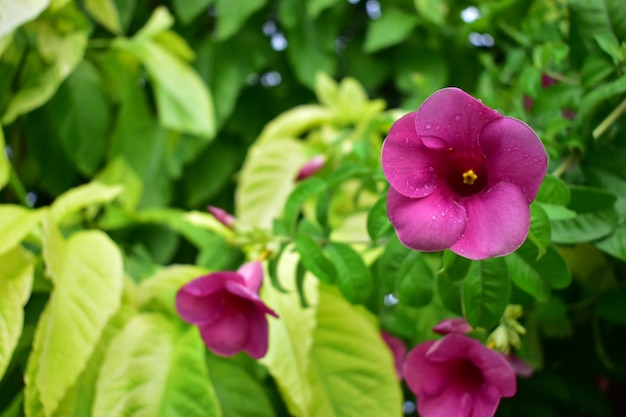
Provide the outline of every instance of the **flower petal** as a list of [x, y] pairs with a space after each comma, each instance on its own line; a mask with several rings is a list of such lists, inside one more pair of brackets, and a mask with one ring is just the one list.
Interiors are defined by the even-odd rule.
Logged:
[[381, 331], [381, 335], [383, 339], [389, 348], [393, 356], [394, 362], [396, 368], [396, 372], [400, 380], [403, 379], [403, 364], [407, 349], [403, 341], [395, 336], [385, 331]]
[[506, 181], [518, 185], [525, 194], [529, 203], [533, 201], [547, 171], [547, 156], [544, 146], [533, 130], [522, 121], [508, 117], [503, 117], [492, 121], [485, 126], [480, 136], [480, 144], [485, 156], [485, 162], [489, 178], [489, 187], [501, 181]]
[[452, 333], [457, 333], [466, 334], [472, 332], [472, 326], [468, 323], [466, 319], [462, 317], [457, 317], [453, 318], [448, 318], [443, 320], [431, 329], [435, 332], [444, 335]]
[[202, 325], [199, 326], [201, 335], [207, 347], [212, 351], [217, 354], [225, 356], [231, 356], [243, 350], [247, 343], [249, 335], [249, 327], [248, 323], [247, 312], [236, 309], [235, 306], [227, 306], [219, 319], [210, 324]]
[[446, 390], [439, 397], [422, 398], [418, 398], [417, 405], [419, 415], [425, 417], [469, 417], [472, 413], [472, 407], [473, 403], [471, 395], [453, 390]]
[[466, 226], [466, 216], [465, 209], [450, 198], [445, 193], [437, 192], [423, 198], [408, 198], [398, 192], [393, 188], [389, 188], [387, 200], [387, 210], [389, 218], [395, 229], [399, 240], [406, 246], [414, 250], [427, 251], [437, 251], [445, 249], [453, 245], [461, 236]]
[[268, 323], [264, 313], [257, 311], [251, 313], [249, 316], [249, 329], [248, 341], [244, 349], [252, 357], [256, 359], [260, 359], [267, 353], [268, 347], [268, 339], [269, 335], [268, 328]]
[[460, 359], [468, 358], [468, 351], [473, 348], [478, 348], [489, 349], [474, 339], [458, 333], [451, 333], [436, 341], [425, 354], [425, 355], [428, 360], [434, 362], [445, 362]]
[[427, 341], [420, 344], [410, 351], [406, 357], [403, 368], [403, 374], [408, 385], [412, 392], [421, 399], [425, 399], [440, 396], [450, 385], [449, 375], [445, 372], [445, 368], [439, 364], [432, 362], [426, 358], [426, 354], [436, 341]]
[[254, 261], [243, 264], [237, 271], [244, 279], [247, 287], [254, 292], [258, 292], [263, 280], [263, 268], [261, 262], [257, 261]]
[[416, 113], [412, 112], [402, 117], [393, 124], [383, 144], [381, 160], [384, 173], [391, 186], [403, 195], [414, 198], [423, 197], [432, 193], [435, 189], [436, 179], [433, 164], [433, 152], [422, 145], [415, 130], [415, 119]]
[[483, 388], [472, 394], [472, 411], [469, 417], [492, 417], [496, 412], [500, 399], [497, 388], [491, 385], [485, 385]]
[[497, 184], [489, 191], [477, 194], [463, 201], [467, 215], [468, 221], [463, 236], [449, 249], [459, 255], [471, 259], [478, 260], [510, 254], [521, 246], [528, 234], [530, 223], [530, 212], [527, 197], [518, 186], [507, 182], [502, 182]]
[[499, 113], [491, 109], [460, 89], [451, 87], [439, 90], [426, 99], [417, 112], [415, 127], [419, 136], [423, 137], [422, 141], [425, 146], [433, 146], [437, 149], [441, 149], [441, 142], [430, 138], [431, 137], [437, 138], [446, 143], [448, 147], [452, 148], [458, 151], [475, 152], [479, 145], [479, 136], [483, 128], [489, 121], [501, 117]]
[[180, 288], [176, 296], [175, 304], [178, 312], [182, 319], [189, 323], [196, 324], [205, 323], [214, 320], [221, 310], [221, 304], [216, 302], [221, 296], [218, 294], [225, 289], [226, 283], [235, 280], [235, 282], [243, 282], [242, 277], [235, 273], [228, 271], [214, 273], [194, 279]]

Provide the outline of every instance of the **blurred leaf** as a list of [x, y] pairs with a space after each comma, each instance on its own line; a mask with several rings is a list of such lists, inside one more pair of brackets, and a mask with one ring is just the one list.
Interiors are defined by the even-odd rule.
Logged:
[[111, 115], [109, 105], [106, 101], [100, 76], [94, 65], [84, 59], [61, 85], [46, 107], [54, 123], [53, 126], [57, 131], [58, 136], [67, 154], [74, 162], [81, 173], [89, 176], [93, 175], [102, 162], [104, 156], [109, 134]]
[[30, 381], [38, 389], [45, 414], [50, 415], [56, 410], [67, 391], [76, 381], [94, 350], [108, 320], [116, 312], [120, 305], [124, 274], [121, 255], [116, 245], [101, 231], [94, 230], [74, 233], [62, 248], [50, 248], [45, 240], [43, 248], [46, 261], [57, 265], [50, 269], [55, 286], [36, 331], [33, 350], [28, 365], [36, 369], [35, 379]]
[[468, 273], [462, 283], [462, 296], [464, 316], [473, 327], [481, 327], [488, 329], [496, 324], [500, 319], [509, 300], [510, 290], [510, 279], [507, 270], [507, 265], [503, 258], [492, 258], [481, 261], [473, 261]]
[[621, 260], [626, 261], [626, 224], [621, 224], [608, 236], [594, 243], [597, 248]]
[[[295, 139], [285, 138], [277, 139], [265, 142], [259, 142], [250, 148], [245, 162], [239, 175], [239, 180], [235, 195], [236, 210], [235, 215], [243, 223], [269, 229], [272, 224], [273, 219], [279, 216], [293, 187], [296, 174], [308, 159], [304, 145]], [[284, 157], [289, 154], [289, 158]]]
[[147, 415], [154, 416], [188, 417], [201, 416], [221, 416], [221, 411], [209, 378], [204, 356], [205, 348], [197, 329], [157, 314], [143, 314], [134, 317], [112, 341], [101, 369], [96, 391], [96, 396], [93, 412], [94, 417], [99, 417], [116, 415], [135, 416]]
[[326, 246], [326, 250], [337, 272], [337, 285], [346, 298], [353, 304], [361, 304], [365, 302], [371, 293], [373, 283], [371, 274], [362, 257], [350, 245], [337, 242], [331, 242]]
[[618, 0], [570, 0], [568, 4], [573, 14], [572, 19], [575, 25], [574, 29], [579, 33], [584, 44], [588, 50], [591, 50], [594, 42], [594, 38], [599, 35], [616, 37], [623, 40], [626, 39], [626, 26], [623, 22], [626, 17], [626, 12], [622, 6], [624, 5]]
[[219, 41], [225, 40], [236, 33], [242, 27], [245, 22], [251, 15], [264, 6], [267, 0], [217, 0], [217, 8], [218, 12], [217, 25], [215, 37]]
[[423, 253], [412, 251], [404, 260], [397, 274], [397, 279], [399, 283], [398, 293], [398, 297], [401, 302], [412, 307], [422, 307], [430, 303], [432, 299], [435, 282], [435, 275], [425, 260]]
[[565, 182], [559, 178], [549, 174], [544, 177], [544, 178], [536, 197], [536, 201], [549, 204], [566, 206], [570, 202], [571, 196], [570, 190]]
[[2, 380], [13, 353], [18, 343], [24, 323], [24, 306], [30, 297], [33, 279], [34, 267], [33, 258], [30, 253], [20, 247], [16, 247], [0, 256], [0, 380]]
[[173, 8], [180, 21], [185, 25], [189, 24], [192, 20], [202, 12], [207, 10], [210, 4], [214, 2], [214, 0], [174, 0], [172, 3]]
[[88, 13], [99, 23], [108, 30], [114, 34], [122, 34], [122, 29], [120, 20], [116, 6], [113, 0], [85, 0], [85, 7]]
[[443, 254], [443, 262], [442, 269], [437, 273], [440, 275], [444, 275], [449, 280], [454, 281], [458, 281], [462, 280], [466, 277], [472, 262], [471, 260], [457, 255], [453, 252], [449, 250], [445, 250]]
[[138, 30], [134, 36], [135, 40], [140, 41], [138, 40], [146, 41], [170, 28], [174, 23], [174, 18], [165, 6], [157, 6], [152, 12], [147, 22]]
[[545, 254], [547, 246], [549, 245], [551, 236], [551, 230], [550, 219], [541, 205], [533, 202], [530, 206], [531, 222], [528, 238], [537, 248], [539, 252], [539, 256]]
[[230, 359], [226, 358], [222, 358], [214, 355], [207, 355], [207, 361], [209, 374], [222, 410], [222, 417], [274, 417], [275, 413], [265, 388], [263, 382]]
[[118, 186], [108, 186], [94, 181], [74, 188], [66, 192], [57, 198], [50, 207], [50, 213], [54, 222], [61, 224], [70, 216], [84, 209], [94, 205], [108, 203], [117, 197], [122, 191], [122, 187]]
[[439, 274], [436, 278], [436, 285], [437, 293], [443, 304], [449, 311], [459, 315], [463, 315], [462, 289], [463, 281], [453, 281], [445, 274]]
[[313, 177], [300, 182], [296, 186], [287, 198], [283, 212], [283, 219], [287, 231], [292, 235], [295, 231], [297, 218], [304, 203], [310, 198], [320, 193], [326, 189], [326, 183], [319, 178]]
[[[11, 175], [10, 170], [10, 162], [7, 157], [5, 152], [0, 152], [0, 189], [1, 191], [9, 181], [10, 175]], [[0, 125], [0, 149], [5, 150], [6, 146], [3, 131]]]
[[611, 98], [626, 92], [626, 75], [624, 75], [619, 78], [605, 83], [593, 89], [583, 96], [581, 104], [577, 112], [576, 120], [586, 120], [594, 113], [598, 106], [606, 102]]
[[626, 291], [622, 289], [616, 291], [603, 293], [595, 306], [595, 313], [597, 316], [614, 323], [624, 325], [626, 324], [626, 310], [624, 307], [626, 304]]
[[544, 302], [549, 299], [551, 288], [559, 289], [567, 287], [571, 281], [571, 274], [565, 261], [554, 248], [548, 246], [544, 255], [537, 259], [535, 247], [527, 241], [523, 246], [513, 253], [505, 258], [509, 274], [513, 282], [520, 288], [533, 296], [538, 302]]
[[551, 222], [552, 232], [552, 241], [558, 243], [573, 243], [586, 242], [601, 238], [612, 232], [618, 221], [618, 215], [613, 206], [616, 200], [615, 195], [602, 190], [580, 186], [571, 186], [572, 198], [567, 208], [574, 211], [578, 214], [573, 218], [562, 220], [555, 220]]
[[266, 367], [276, 383], [289, 413], [297, 417], [302, 417], [310, 415], [308, 410], [312, 400], [312, 388], [308, 379], [308, 375], [311, 364], [311, 350], [313, 343], [313, 334], [316, 324], [316, 311], [318, 303], [318, 279], [306, 279], [306, 291], [309, 308], [302, 307], [298, 294], [295, 288], [295, 275], [299, 256], [288, 248], [284, 250], [277, 268], [277, 275], [280, 279], [281, 285], [288, 291], [283, 294], [270, 285], [264, 285], [261, 290], [262, 299], [279, 315], [280, 319], [269, 319], [269, 348], [267, 354], [259, 361]]
[[263, 130], [256, 141], [260, 144], [269, 141], [286, 138], [295, 138], [301, 136], [309, 130], [313, 128], [330, 122], [333, 116], [332, 112], [328, 109], [316, 104], [310, 104], [308, 105], [299, 105], [288, 110], [282, 113], [265, 125]]
[[301, 257], [302, 262], [310, 272], [314, 275], [321, 281], [327, 283], [335, 283], [337, 273], [334, 266], [326, 256], [319, 242], [309, 235], [300, 231], [296, 234], [294, 242], [297, 250]]
[[109, 162], [109, 164], [93, 179], [98, 183], [112, 187], [117, 186], [122, 187], [117, 197], [123, 207], [130, 211], [134, 210], [137, 206], [141, 197], [143, 189], [142, 182], [135, 171], [131, 168], [126, 160], [123, 156], [118, 156]]
[[417, 10], [423, 17], [432, 22], [438, 25], [443, 25], [445, 21], [449, 8], [447, 0], [414, 0], [414, 3]]
[[528, 319], [536, 322], [543, 335], [548, 338], [566, 338], [571, 336], [573, 330], [571, 322], [567, 315], [567, 307], [561, 298], [553, 296], [545, 303], [538, 304], [528, 315]]
[[[398, 44], [408, 37], [418, 22], [417, 17], [399, 9], [395, 8], [390, 8], [384, 10], [380, 18], [375, 20], [370, 21], [363, 48], [365, 52], [370, 53]], [[424, 1], [416, 0], [416, 3], [427, 3]]]
[[382, 339], [374, 317], [363, 308], [350, 305], [333, 286], [320, 285], [320, 301], [316, 317], [317, 321], [311, 353], [311, 365], [308, 371], [312, 397], [305, 415], [345, 417], [358, 415], [364, 417], [401, 416], [402, 395], [391, 352]]
[[367, 220], [367, 231], [374, 245], [384, 233], [391, 229], [391, 224], [388, 218], [386, 208], [386, 194], [383, 194], [369, 210]]
[[4, 36], [23, 24], [34, 19], [48, 7], [50, 0], [29, 0], [25, 1], [9, 0], [0, 3], [0, 37]]
[[[87, 45], [89, 24], [85, 16], [77, 10], [75, 5], [71, 3], [46, 19], [41, 19], [35, 27], [36, 32], [32, 34], [36, 37], [37, 49], [30, 52], [29, 57], [24, 62], [24, 69], [22, 70], [25, 75], [20, 81], [16, 94], [12, 97], [2, 116], [2, 123], [6, 125], [12, 123], [17, 116], [28, 112], [42, 105], [53, 95], [60, 84], [72, 71], [82, 59]], [[67, 26], [63, 31], [58, 31], [56, 27], [56, 19], [64, 21]]]
[[340, 0], [312, 0], [307, 2], [307, 13], [310, 18], [313, 19], [317, 18], [321, 12], [329, 8], [336, 6]]
[[42, 212], [32, 210], [16, 205], [0, 205], [0, 234], [3, 238], [0, 241], [0, 254], [1, 254], [13, 248], [21, 242], [27, 234], [33, 230], [41, 218]]

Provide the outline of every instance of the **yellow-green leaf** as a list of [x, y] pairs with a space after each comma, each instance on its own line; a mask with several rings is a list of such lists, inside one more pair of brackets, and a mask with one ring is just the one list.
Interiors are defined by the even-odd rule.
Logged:
[[122, 32], [121, 23], [117, 9], [113, 0], [86, 0], [85, 7], [89, 14], [99, 23], [112, 33], [119, 34]]
[[98, 205], [110, 202], [123, 192], [122, 186], [108, 186], [95, 181], [87, 184], [76, 187], [64, 193], [53, 202], [50, 209], [52, 219], [55, 223], [60, 224], [67, 220], [67, 218], [90, 206]]
[[5, 0], [0, 2], [0, 36], [4, 36], [23, 24], [34, 19], [49, 6], [50, 0]]
[[0, 236], [3, 236], [0, 240], [0, 254], [1, 254], [14, 247], [22, 241], [25, 236], [35, 228], [41, 217], [42, 211], [28, 209], [17, 205], [0, 205]]

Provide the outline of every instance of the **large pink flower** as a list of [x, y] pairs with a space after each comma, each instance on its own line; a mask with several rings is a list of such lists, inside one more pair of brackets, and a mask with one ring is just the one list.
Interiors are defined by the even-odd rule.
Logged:
[[265, 305], [258, 295], [263, 276], [262, 265], [256, 261], [244, 264], [237, 272], [223, 271], [212, 273], [189, 282], [180, 289], [176, 297], [176, 309], [185, 322], [198, 325], [202, 337], [207, 347], [216, 354], [227, 356], [233, 355], [243, 350], [256, 359], [263, 357], [268, 350], [268, 325], [266, 313], [277, 317], [276, 313]]
[[422, 251], [438, 251], [448, 248], [459, 255], [472, 259], [482, 259], [510, 254], [524, 242], [530, 226], [529, 205], [534, 199], [547, 170], [547, 155], [541, 142], [532, 129], [523, 122], [514, 118], [502, 116], [458, 88], [446, 88], [436, 92], [426, 100], [419, 109], [400, 118], [392, 127], [383, 145], [382, 166], [390, 185], [387, 202], [388, 215], [401, 242], [409, 248]]
[[428, 341], [419, 345], [408, 354], [404, 366], [404, 376], [409, 387], [416, 395], [419, 414], [423, 417], [493, 417], [501, 397], [510, 397], [516, 393], [516, 381], [514, 369], [501, 354], [486, 347], [476, 340], [457, 333], [451, 333], [436, 341]]
[[388, 346], [392, 353], [394, 359], [394, 363], [396, 370], [397, 375], [399, 380], [403, 380], [403, 365], [407, 350], [405, 343], [400, 339], [393, 335], [385, 331], [381, 331], [381, 335], [383, 339]]

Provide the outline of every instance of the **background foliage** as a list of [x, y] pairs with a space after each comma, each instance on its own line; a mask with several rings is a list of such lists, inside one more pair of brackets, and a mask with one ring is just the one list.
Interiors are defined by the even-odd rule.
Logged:
[[[31, 0], [0, 2], [0, 143], [6, 152], [0, 158], [0, 416], [337, 416], [395, 416], [412, 413], [412, 395], [396, 379], [391, 356], [378, 334], [382, 328], [400, 337], [410, 346], [437, 336], [429, 329], [442, 318], [464, 314], [483, 342], [494, 329], [504, 330], [511, 345], [511, 322], [504, 314], [507, 304], [522, 305], [525, 332], [516, 353], [537, 369], [532, 378], [520, 379], [517, 397], [502, 401], [498, 416], [623, 416], [626, 364], [621, 338], [626, 326], [626, 118], [626, 7], [621, 0], [510, 0], [473, 2], [462, 0], [169, 0]], [[527, 242], [511, 256], [472, 263], [450, 253], [424, 254], [408, 251], [397, 240], [385, 216], [385, 182], [379, 162], [382, 141], [393, 121], [443, 86], [461, 87], [501, 113], [525, 120], [540, 136], [550, 156], [549, 173], [532, 208], [532, 226]], [[271, 322], [269, 354], [258, 364], [244, 355], [224, 359], [207, 352], [196, 332], [177, 317], [172, 301], [180, 285], [210, 270], [231, 269], [262, 254], [268, 258], [263, 298], [282, 318]], [[223, 207], [238, 216], [238, 228], [230, 231], [203, 210], [207, 204]], [[307, 159], [322, 154], [327, 164], [315, 177], [296, 183], [295, 176]]]

